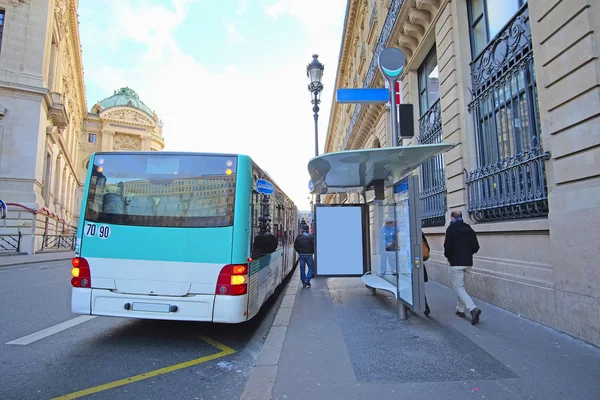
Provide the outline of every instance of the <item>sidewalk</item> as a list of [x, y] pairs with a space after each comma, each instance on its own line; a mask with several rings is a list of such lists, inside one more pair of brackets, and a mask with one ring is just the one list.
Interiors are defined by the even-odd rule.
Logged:
[[9, 266], [26, 264], [68, 260], [72, 259], [74, 256], [74, 251], [50, 251], [48, 252], [40, 253], [33, 255], [25, 255], [21, 254], [11, 255], [0, 255], [0, 268]]
[[426, 284], [427, 296], [432, 311], [429, 318], [421, 314], [410, 313], [410, 319], [403, 321], [397, 320], [395, 301], [392, 295], [379, 291], [374, 297], [359, 278], [315, 278], [311, 288], [301, 288], [297, 270], [286, 292], [280, 309], [241, 399], [248, 400], [395, 399], [600, 399], [600, 350], [563, 334], [476, 299], [476, 303], [482, 310], [482, 320], [477, 326], [471, 326], [469, 318], [463, 319], [455, 315], [456, 295], [451, 289], [433, 282]]

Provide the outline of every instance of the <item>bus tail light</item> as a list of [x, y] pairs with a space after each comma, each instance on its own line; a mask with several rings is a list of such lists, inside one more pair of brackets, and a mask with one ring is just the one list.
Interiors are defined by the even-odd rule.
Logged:
[[247, 293], [248, 277], [248, 264], [235, 264], [233, 265], [227, 265], [223, 267], [219, 275], [216, 286], [215, 294], [220, 295], [228, 295], [235, 296], [242, 295]]
[[77, 257], [72, 259], [72, 277], [71, 282], [73, 287], [87, 288], [91, 288], [91, 274], [89, 264], [85, 258]]
[[235, 285], [231, 287], [231, 294], [232, 296], [236, 296], [243, 295], [247, 293], [247, 284], [243, 284], [241, 285]]

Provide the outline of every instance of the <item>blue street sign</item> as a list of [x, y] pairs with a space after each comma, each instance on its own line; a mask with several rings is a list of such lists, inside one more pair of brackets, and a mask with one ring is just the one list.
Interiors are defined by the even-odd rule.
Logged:
[[385, 103], [389, 101], [389, 90], [382, 88], [341, 88], [337, 90], [337, 103]]
[[272, 194], [274, 191], [274, 187], [272, 183], [263, 179], [259, 179], [258, 181], [257, 179], [257, 190], [258, 192], [263, 194], [268, 195]]
[[312, 180], [309, 180], [309, 189], [311, 193], [314, 190], [314, 186]]

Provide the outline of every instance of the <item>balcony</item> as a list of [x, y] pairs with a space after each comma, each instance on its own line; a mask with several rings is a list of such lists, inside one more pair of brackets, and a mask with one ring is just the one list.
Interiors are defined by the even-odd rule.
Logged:
[[468, 105], [474, 121], [477, 158], [477, 168], [465, 174], [468, 196], [468, 210], [472, 218], [479, 222], [498, 221], [546, 216], [549, 212], [545, 165], [550, 154], [542, 149], [540, 119], [537, 101], [537, 92], [529, 21], [528, 8], [524, 6], [471, 64], [473, 101]]
[[62, 94], [55, 92], [50, 92], [50, 99], [49, 116], [53, 122], [54, 125], [59, 128], [62, 129], [66, 128], [69, 120]]
[[[445, 216], [447, 208], [447, 191], [445, 175], [445, 163], [443, 154], [440, 154], [422, 164], [420, 173], [421, 187], [420, 196], [422, 215], [422, 227], [445, 226]], [[441, 111], [441, 103], [439, 98], [421, 118], [419, 122], [419, 144], [434, 144], [443, 142]]]

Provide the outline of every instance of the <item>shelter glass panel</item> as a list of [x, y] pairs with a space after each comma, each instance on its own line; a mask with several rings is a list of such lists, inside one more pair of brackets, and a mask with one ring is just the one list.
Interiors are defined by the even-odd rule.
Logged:
[[394, 207], [396, 238], [397, 287], [400, 298], [410, 305], [413, 305], [413, 291], [411, 234], [408, 187], [408, 183], [404, 182], [394, 187]]

